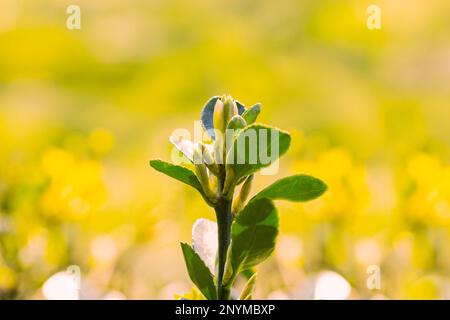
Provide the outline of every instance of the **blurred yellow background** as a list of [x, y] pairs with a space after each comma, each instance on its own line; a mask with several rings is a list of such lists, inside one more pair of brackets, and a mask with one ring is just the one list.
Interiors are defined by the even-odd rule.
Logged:
[[[379, 298], [433, 299], [450, 297], [450, 2], [446, 0], [313, 1], [201, 0], [66, 1], [56, 0], [25, 1], [2, 0], [0, 4], [0, 299], [40, 299], [48, 297], [41, 287], [73, 264], [81, 270], [81, 298], [169, 299], [191, 289], [178, 241], [190, 241], [191, 225], [200, 217], [215, 219], [212, 211], [195, 191], [148, 168], [148, 159], [159, 158], [169, 160], [172, 148], [167, 138], [175, 128], [192, 129], [204, 102], [212, 95], [229, 93], [245, 104], [263, 103], [262, 120], [292, 132], [293, 145], [282, 161], [279, 176], [257, 176], [255, 191], [279, 177], [294, 173], [310, 173], [326, 181], [330, 188], [324, 197], [306, 204], [279, 203], [281, 233], [276, 253], [261, 266], [255, 298], [314, 298], [314, 290], [335, 290], [335, 297], [354, 299]], [[366, 8], [374, 2], [382, 9], [381, 30], [368, 30]], [[73, 3], [81, 7], [81, 30], [66, 29], [67, 7]], [[366, 283], [368, 266], [377, 264], [381, 271], [381, 290], [370, 290]]]

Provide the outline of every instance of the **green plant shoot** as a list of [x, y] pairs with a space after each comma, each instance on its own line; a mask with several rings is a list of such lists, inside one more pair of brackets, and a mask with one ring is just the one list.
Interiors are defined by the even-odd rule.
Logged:
[[[302, 174], [282, 178], [264, 189], [249, 199], [255, 172], [271, 165], [288, 150], [291, 138], [290, 134], [275, 127], [255, 122], [262, 108], [259, 103], [248, 108], [227, 94], [221, 97], [215, 96], [207, 101], [201, 112], [201, 124], [209, 139], [196, 143], [191, 141], [170, 139], [192, 164], [192, 169], [158, 160], [151, 160], [150, 164], [153, 168], [198, 190], [206, 203], [214, 209], [216, 218], [215, 224], [205, 219], [198, 220], [193, 229], [193, 246], [182, 242], [181, 246], [190, 278], [197, 288], [206, 299], [215, 300], [227, 300], [235, 296], [231, 294], [236, 277], [253, 269], [271, 255], [275, 247], [278, 233], [278, 213], [273, 200], [308, 201], [321, 196], [327, 189], [326, 184], [317, 178]], [[256, 273], [251, 273], [248, 281], [241, 293], [235, 295], [243, 300], [251, 299], [256, 281]], [[205, 231], [214, 237], [205, 243]]]

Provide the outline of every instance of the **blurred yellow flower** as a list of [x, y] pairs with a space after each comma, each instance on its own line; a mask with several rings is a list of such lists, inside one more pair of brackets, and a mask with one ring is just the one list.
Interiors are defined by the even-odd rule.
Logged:
[[406, 299], [423, 300], [438, 299], [440, 296], [439, 279], [434, 276], [426, 276], [412, 281], [407, 284], [406, 295]]
[[412, 185], [412, 192], [406, 200], [406, 210], [408, 215], [425, 224], [450, 226], [450, 165], [443, 165], [438, 157], [430, 154], [420, 153], [410, 158], [407, 165], [407, 171], [408, 177]]
[[113, 135], [108, 130], [104, 129], [97, 129], [93, 131], [92, 131], [89, 136], [89, 145], [91, 149], [95, 154], [100, 155], [104, 155], [111, 151], [114, 146], [115, 142]]
[[76, 219], [81, 215], [88, 213], [102, 206], [106, 200], [106, 190], [103, 178], [103, 173], [101, 164], [92, 160], [82, 160], [76, 159], [72, 154], [60, 149], [49, 149], [42, 157], [42, 167], [44, 171], [49, 177], [50, 181], [42, 197], [41, 202], [42, 208], [44, 213], [52, 216], [58, 216], [71, 219]]
[[11, 289], [12, 288], [16, 285], [17, 279], [16, 274], [11, 269], [4, 265], [3, 266], [1, 260], [0, 262], [0, 291], [5, 290]]
[[364, 166], [356, 164], [353, 160], [349, 152], [341, 148], [334, 148], [326, 151], [319, 155], [317, 160], [300, 160], [295, 163], [292, 171], [299, 172], [316, 176], [327, 182], [328, 190], [326, 194], [317, 200], [304, 204], [306, 214], [311, 214], [316, 218], [320, 220], [326, 220], [332, 218], [343, 217], [356, 214], [366, 208], [369, 203], [369, 190], [366, 169]]

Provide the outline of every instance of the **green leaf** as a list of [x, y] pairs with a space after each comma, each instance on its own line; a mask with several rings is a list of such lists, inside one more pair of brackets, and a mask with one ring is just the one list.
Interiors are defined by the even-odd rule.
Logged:
[[254, 273], [249, 279], [245, 285], [241, 293], [239, 300], [251, 300], [256, 282], [257, 273]]
[[289, 147], [291, 138], [289, 134], [276, 128], [261, 124], [253, 124], [241, 130], [235, 139], [233, 145], [227, 155], [227, 164], [233, 169], [235, 181], [239, 181], [242, 177], [253, 173], [261, 168], [266, 167], [275, 161], [286, 152]]
[[181, 246], [186, 264], [188, 271], [189, 276], [192, 281], [198, 288], [205, 297], [209, 300], [217, 300], [217, 291], [214, 282], [214, 278], [209, 269], [202, 260], [197, 253], [193, 250], [191, 246], [185, 243], [181, 243]]
[[278, 232], [278, 216], [277, 211], [272, 201], [266, 198], [260, 198], [249, 202], [245, 208], [240, 213], [232, 224], [231, 235], [231, 244], [228, 251], [227, 260], [224, 277], [224, 284], [230, 286], [238, 274], [242, 271], [253, 267], [265, 260], [273, 252]]
[[244, 278], [248, 280], [249, 279], [253, 276], [256, 272], [255, 268], [252, 268], [244, 270], [241, 272], [241, 274]]
[[245, 111], [242, 115], [242, 116], [247, 123], [248, 125], [253, 124], [256, 120], [258, 116], [261, 111], [261, 104], [259, 103], [257, 103]]
[[175, 179], [193, 187], [199, 191], [205, 200], [209, 205], [213, 205], [210, 200], [206, 196], [200, 183], [197, 177], [194, 172], [184, 167], [176, 165], [171, 164], [161, 160], [151, 160], [149, 165], [156, 170], [165, 174]]
[[149, 165], [156, 170], [165, 174], [177, 180], [189, 185], [193, 187], [202, 193], [203, 193], [201, 185], [199, 181], [194, 172], [184, 167], [178, 165], [174, 165], [161, 160], [151, 160]]
[[283, 178], [270, 185], [253, 197], [256, 198], [268, 198], [273, 200], [280, 199], [295, 201], [308, 201], [316, 198], [322, 195], [327, 189], [327, 185], [321, 180], [311, 176], [301, 174], [299, 175], [295, 175]]
[[[204, 129], [215, 141], [214, 127], [213, 122], [214, 109], [216, 102], [220, 97], [218, 96], [214, 96], [208, 100], [204, 106], [201, 112], [201, 122]], [[238, 101], [234, 100], [235, 101], [238, 108], [238, 111], [239, 115], [243, 114], [246, 110], [244, 105]]]

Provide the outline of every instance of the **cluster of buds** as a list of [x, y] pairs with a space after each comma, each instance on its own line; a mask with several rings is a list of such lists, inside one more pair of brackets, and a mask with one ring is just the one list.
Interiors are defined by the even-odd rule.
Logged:
[[[242, 115], [246, 109], [229, 95], [224, 95], [221, 97], [216, 97], [214, 104], [210, 104], [213, 110], [206, 110], [206, 112], [212, 113], [212, 126], [203, 120], [204, 129], [214, 141], [209, 144], [201, 142], [194, 146], [193, 155], [193, 161], [195, 168], [195, 172], [206, 196], [211, 204], [216, 204], [221, 197], [228, 199], [232, 198], [237, 181], [234, 178], [233, 168], [227, 165], [227, 155], [237, 134], [248, 125]], [[247, 198], [250, 192], [252, 176], [248, 176], [233, 204], [233, 213], [237, 213], [241, 209]], [[257, 108], [261, 108], [258, 103]]]

